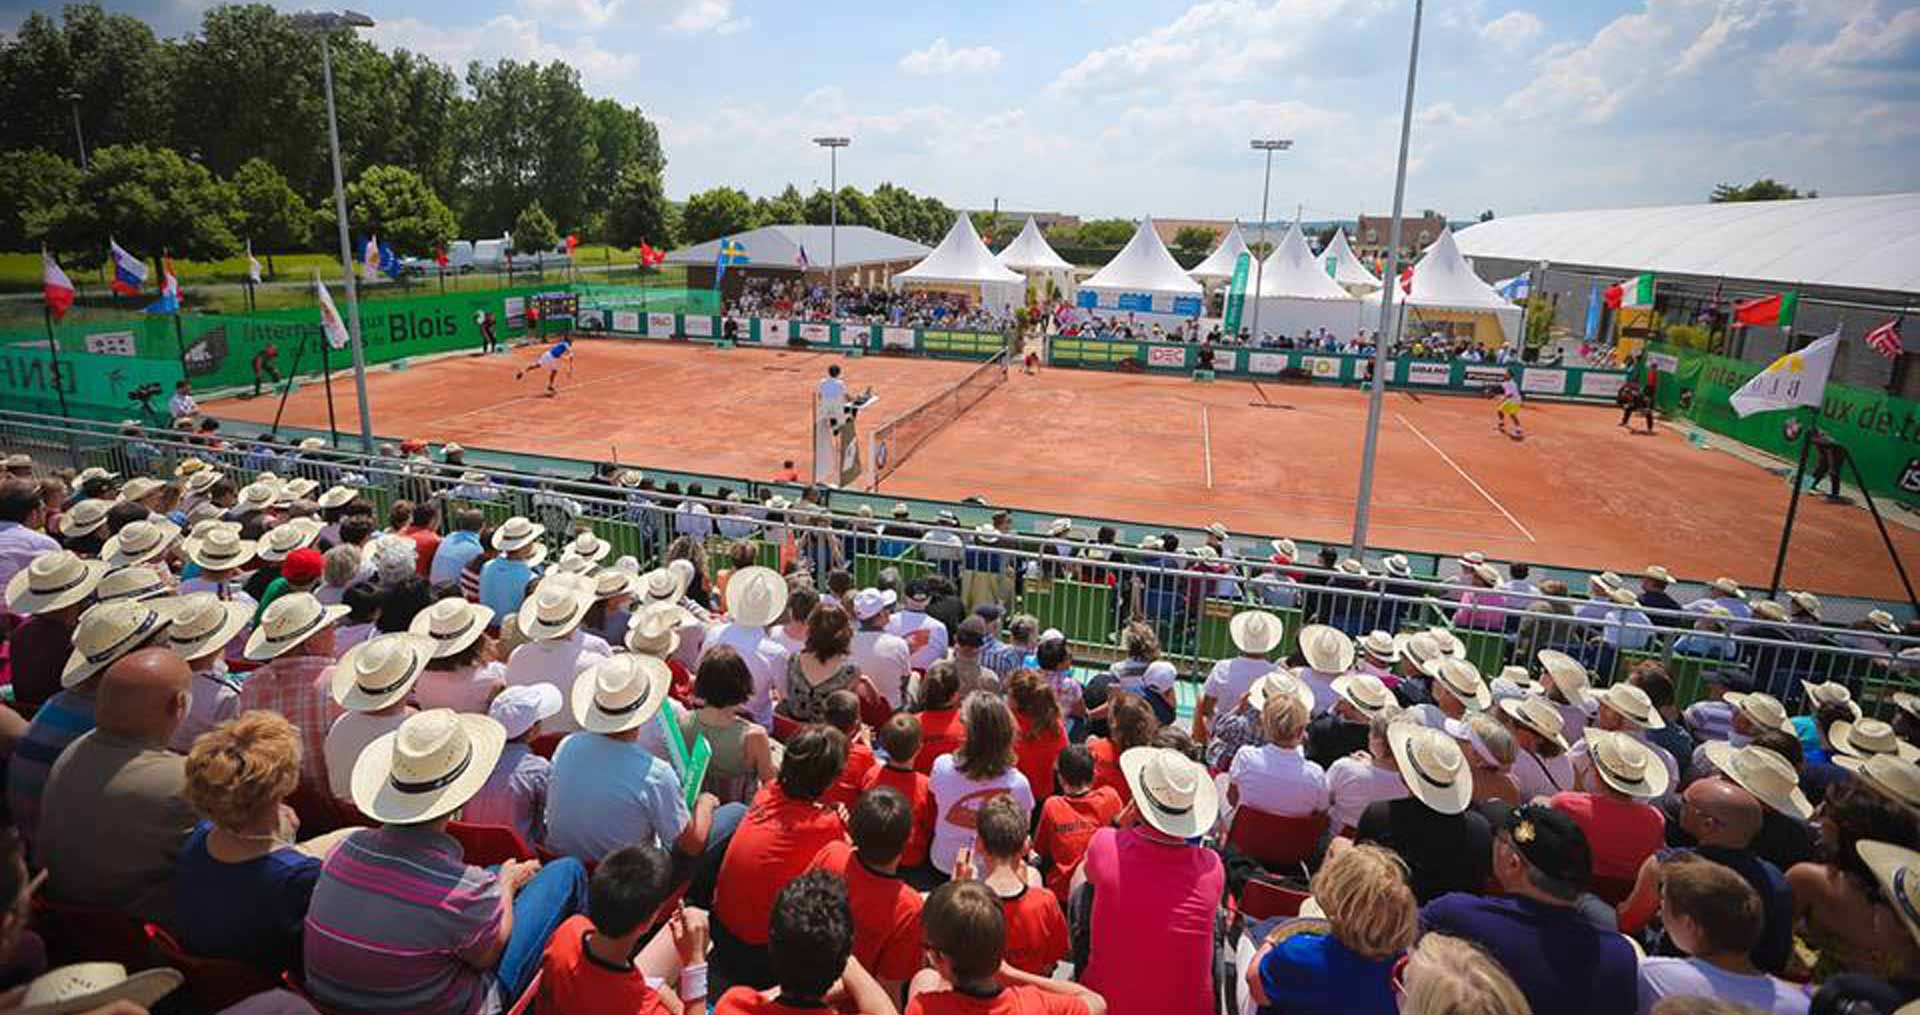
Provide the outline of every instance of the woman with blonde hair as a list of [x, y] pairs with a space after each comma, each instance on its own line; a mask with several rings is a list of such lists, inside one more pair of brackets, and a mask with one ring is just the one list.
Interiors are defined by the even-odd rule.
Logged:
[[1476, 805], [1496, 800], [1511, 806], [1518, 806], [1522, 801], [1519, 788], [1510, 771], [1517, 754], [1517, 746], [1509, 730], [1489, 714], [1475, 712], [1460, 720], [1449, 720], [1446, 729], [1459, 741], [1473, 778], [1473, 800]]
[[1324, 767], [1307, 759], [1301, 745], [1312, 710], [1311, 695], [1305, 685], [1286, 673], [1276, 673], [1263, 677], [1249, 693], [1249, 704], [1258, 708], [1266, 743], [1242, 748], [1234, 755], [1228, 769], [1226, 796], [1230, 807], [1245, 806], [1271, 815], [1304, 816], [1327, 811], [1330, 795]]
[[197, 738], [185, 762], [186, 799], [203, 817], [181, 849], [173, 888], [177, 917], [169, 926], [185, 949], [197, 955], [237, 960], [269, 973], [300, 966], [302, 929], [312, 891], [320, 874], [321, 861], [293, 847], [297, 823], [283, 802], [298, 785], [301, 768], [300, 733], [278, 713], [253, 709]]
[[937, 817], [930, 852], [931, 864], [944, 875], [950, 876], [961, 850], [975, 841], [974, 816], [989, 799], [1010, 794], [1026, 816], [1033, 813], [1036, 798], [1026, 777], [1017, 766], [1014, 719], [1002, 696], [991, 691], [973, 691], [963, 700], [960, 711], [965, 737], [959, 749], [934, 760], [928, 781]]
[[1438, 933], [1426, 933], [1409, 954], [1400, 978], [1400, 1015], [1533, 1015], [1531, 1007], [1514, 981], [1499, 963], [1467, 940]]
[[1418, 910], [1404, 863], [1390, 850], [1367, 843], [1332, 854], [1311, 881], [1313, 900], [1325, 917], [1287, 921], [1270, 933], [1245, 972], [1252, 1000], [1263, 1008], [1299, 1015], [1394, 1015], [1396, 1008], [1390, 979], [1394, 963], [1418, 935]]

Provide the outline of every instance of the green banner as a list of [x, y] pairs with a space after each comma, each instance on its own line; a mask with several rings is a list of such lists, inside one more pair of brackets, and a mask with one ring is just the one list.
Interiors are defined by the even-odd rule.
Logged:
[[[40, 342], [12, 341], [0, 347], [0, 403], [12, 410], [58, 415], [63, 407], [73, 417], [110, 421], [133, 419], [164, 426], [166, 403], [182, 373], [177, 359], [154, 359], [141, 356], [60, 351], [57, 390], [53, 358], [43, 338]], [[133, 395], [144, 386], [158, 386], [148, 402], [150, 413]]]
[[1239, 334], [1245, 299], [1251, 254], [1243, 252], [1236, 259], [1224, 312], [1223, 334], [1230, 337]]

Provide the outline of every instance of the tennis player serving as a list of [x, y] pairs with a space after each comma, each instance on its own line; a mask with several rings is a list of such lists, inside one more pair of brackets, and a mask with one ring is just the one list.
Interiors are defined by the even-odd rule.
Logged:
[[570, 339], [564, 338], [544, 351], [535, 364], [517, 371], [514, 380], [519, 381], [530, 371], [544, 367], [548, 372], [545, 394], [553, 397], [556, 393], [557, 376], [563, 360], [566, 364], [571, 378], [575, 362]]

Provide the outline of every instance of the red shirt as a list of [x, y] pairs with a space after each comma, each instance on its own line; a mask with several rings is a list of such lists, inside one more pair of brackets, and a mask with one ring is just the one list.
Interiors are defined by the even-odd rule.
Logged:
[[1042, 804], [1034, 840], [1035, 851], [1052, 862], [1046, 880], [1047, 886], [1063, 905], [1067, 900], [1071, 878], [1084, 856], [1088, 844], [1095, 832], [1109, 824], [1125, 808], [1125, 802], [1109, 787], [1098, 787], [1077, 796], [1061, 794], [1049, 798]]
[[1131, 792], [1118, 763], [1119, 750], [1111, 740], [1099, 737], [1092, 737], [1085, 743], [1093, 758], [1095, 766], [1094, 786], [1114, 789], [1123, 803], [1131, 802]]
[[1061, 904], [1050, 891], [1028, 887], [1018, 895], [1001, 899], [1006, 926], [1004, 960], [1018, 969], [1044, 976], [1050, 976], [1056, 964], [1067, 955], [1070, 945], [1069, 930]]
[[421, 578], [429, 577], [433, 558], [441, 542], [441, 537], [430, 528], [416, 527], [410, 525], [400, 530], [398, 534], [413, 541], [416, 547], [416, 571]]
[[862, 790], [867, 786], [872, 770], [879, 765], [870, 745], [859, 741], [850, 741], [846, 763], [840, 776], [821, 796], [821, 802], [830, 805], [843, 804], [851, 808]]
[[773, 478], [773, 482], [784, 483], [797, 483], [800, 479], [800, 475], [796, 467], [778, 471]]
[[923, 966], [923, 934], [920, 920], [922, 898], [896, 874], [877, 873], [859, 860], [848, 842], [833, 842], [823, 848], [812, 864], [812, 868], [828, 870], [844, 880], [854, 924], [853, 954], [870, 974], [882, 981], [905, 981]]
[[761, 788], [730, 842], [720, 868], [712, 909], [713, 917], [743, 943], [756, 946], [768, 943], [771, 912], [778, 891], [802, 872], [826, 844], [845, 838], [845, 826], [837, 811], [813, 801], [788, 798], [774, 782]]
[[1063, 724], [1056, 719], [1051, 728], [1036, 737], [1028, 737], [1029, 723], [1025, 718], [1015, 715], [1018, 732], [1015, 740], [1016, 766], [1027, 778], [1032, 792], [1037, 802], [1051, 796], [1054, 787], [1053, 770], [1056, 759], [1069, 745]]
[[918, 771], [898, 769], [882, 765], [874, 767], [868, 776], [865, 789], [880, 785], [890, 786], [903, 794], [912, 805], [914, 816], [913, 829], [901, 855], [899, 867], [903, 869], [918, 868], [926, 863], [937, 815], [928, 776]]
[[1633, 880], [1647, 857], [1664, 846], [1664, 817], [1658, 809], [1648, 804], [1593, 793], [1561, 792], [1551, 798], [1550, 805], [1571, 817], [1586, 835], [1592, 856], [1592, 871], [1595, 878], [1623, 881]]
[[952, 709], [929, 710], [919, 713], [922, 730], [922, 745], [915, 758], [915, 769], [923, 774], [930, 773], [933, 763], [940, 755], [955, 752], [964, 742], [965, 732], [956, 707]]
[[638, 1015], [665, 1015], [668, 1009], [640, 971], [630, 964], [611, 965], [586, 950], [586, 936], [595, 929], [590, 918], [578, 914], [561, 923], [549, 941], [542, 959], [541, 984], [534, 1009], [535, 1015], [564, 1015], [575, 1012], [617, 1012]]
[[1080, 997], [1054, 993], [1029, 986], [1003, 987], [993, 998], [982, 998], [950, 990], [920, 993], [908, 1002], [904, 1015], [1087, 1015], [1089, 1009]]
[[810, 1005], [802, 1006], [786, 1004], [777, 999], [766, 999], [758, 990], [744, 986], [735, 986], [721, 996], [713, 1011], [713, 1015], [819, 1015], [830, 1008]]

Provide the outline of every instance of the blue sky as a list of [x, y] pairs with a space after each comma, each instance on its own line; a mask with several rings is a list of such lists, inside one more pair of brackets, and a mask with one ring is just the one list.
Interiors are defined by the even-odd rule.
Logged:
[[[1209, 0], [1199, 3], [1092, 0], [908, 2], [748, 0], [362, 0], [382, 45], [407, 47], [459, 66], [472, 58], [566, 58], [580, 68], [590, 90], [639, 105], [662, 125], [672, 197], [728, 182], [760, 195], [786, 184], [826, 184], [827, 157], [807, 141], [820, 132], [853, 136], [840, 161], [841, 181], [869, 188], [887, 179], [960, 206], [1057, 209], [1088, 215], [1256, 218], [1260, 203], [1260, 160], [1246, 145], [1252, 135], [1294, 137], [1296, 149], [1274, 159], [1274, 218], [1302, 204], [1309, 219], [1389, 209], [1411, 0]], [[1427, 4], [1407, 204], [1455, 216], [1698, 201], [1718, 182], [1768, 175], [1831, 195], [1920, 189], [1920, 5], [1892, 0], [1434, 0]], [[147, 0], [123, 6], [173, 34], [193, 25], [202, 0]]]

